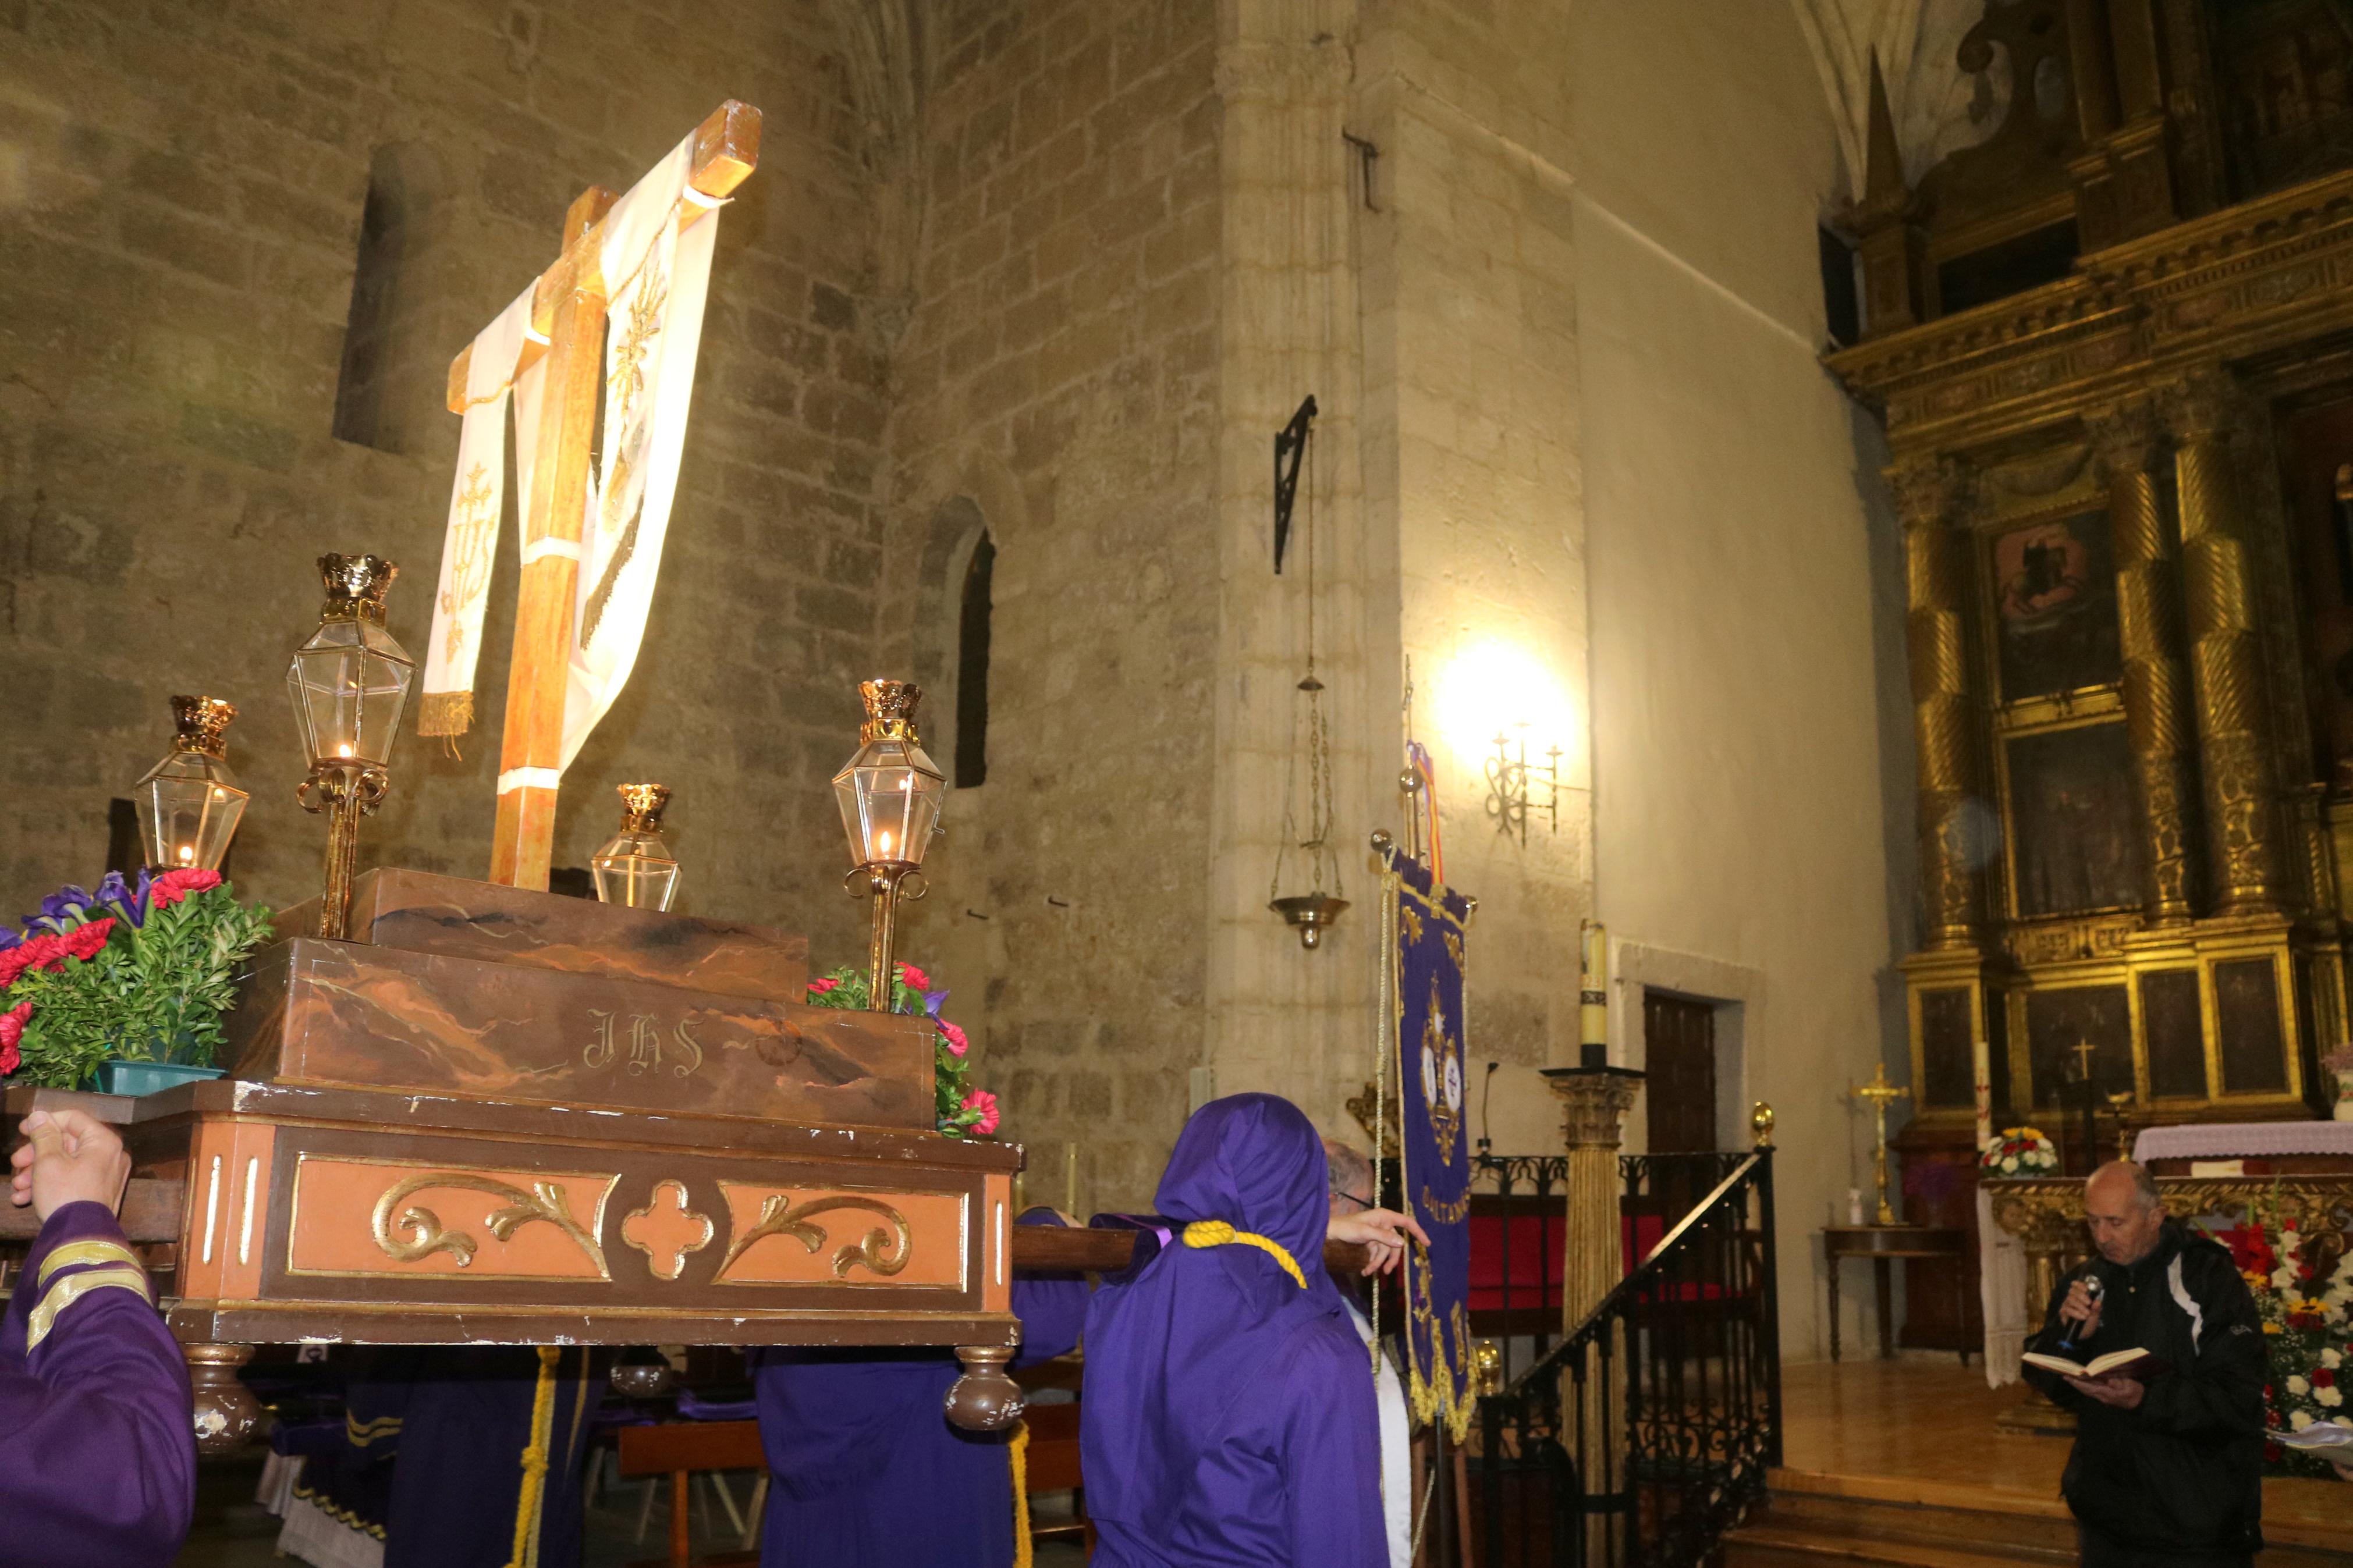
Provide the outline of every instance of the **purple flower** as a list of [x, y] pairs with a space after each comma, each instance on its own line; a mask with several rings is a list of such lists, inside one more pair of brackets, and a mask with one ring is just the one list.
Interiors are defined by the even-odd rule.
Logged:
[[938, 1017], [943, 1005], [949, 994], [948, 989], [943, 989], [923, 993], [925, 1014], [935, 1021]]
[[0, 952], [5, 952], [21, 945], [25, 940], [24, 936], [12, 928], [0, 927]]
[[135, 929], [142, 927], [147, 906], [150, 874], [143, 867], [138, 874], [138, 880], [134, 890], [120, 871], [109, 871], [95, 891], [95, 902], [110, 908], [130, 926]]
[[37, 925], [58, 934], [64, 934], [87, 921], [92, 897], [85, 889], [69, 884], [58, 892], [44, 900], [38, 914], [26, 917], [24, 922], [28, 931]]

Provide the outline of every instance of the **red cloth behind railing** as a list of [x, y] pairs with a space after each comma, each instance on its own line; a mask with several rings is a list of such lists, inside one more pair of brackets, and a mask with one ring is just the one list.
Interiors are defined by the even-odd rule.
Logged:
[[[1565, 1250], [1565, 1216], [1562, 1213], [1499, 1215], [1473, 1212], [1469, 1218], [1469, 1310], [1475, 1312], [1545, 1307], [1557, 1310], [1562, 1303], [1562, 1271]], [[1507, 1226], [1508, 1229], [1510, 1277], [1505, 1274]]]

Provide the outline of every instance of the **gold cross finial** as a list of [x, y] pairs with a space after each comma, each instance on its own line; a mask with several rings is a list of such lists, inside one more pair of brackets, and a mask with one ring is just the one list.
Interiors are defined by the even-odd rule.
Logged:
[[1873, 1083], [1856, 1087], [1852, 1092], [1856, 1099], [1873, 1102], [1875, 1108], [1883, 1113], [1884, 1108], [1895, 1099], [1908, 1097], [1908, 1089], [1889, 1083], [1885, 1078], [1883, 1062], [1876, 1065]]

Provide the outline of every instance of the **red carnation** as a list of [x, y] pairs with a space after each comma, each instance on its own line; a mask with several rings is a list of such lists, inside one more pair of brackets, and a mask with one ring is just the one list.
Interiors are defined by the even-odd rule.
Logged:
[[19, 1040], [33, 1011], [32, 1003], [26, 1002], [0, 1015], [0, 1078], [14, 1073], [20, 1064]]
[[65, 940], [54, 933], [44, 931], [32, 936], [16, 947], [0, 952], [0, 990], [11, 985], [20, 974], [28, 971], [54, 969], [66, 954]]
[[969, 1041], [961, 1027], [946, 1020], [939, 1020], [938, 1031], [945, 1039], [952, 1055], [960, 1058], [966, 1054]]
[[972, 1125], [972, 1131], [978, 1136], [989, 1136], [995, 1132], [999, 1125], [1000, 1114], [997, 1099], [990, 1091], [976, 1089], [967, 1094], [962, 1103], [961, 1109], [980, 1110], [980, 1118]]
[[2283, 1459], [2284, 1451], [2282, 1446], [2275, 1441], [2266, 1441], [2264, 1447], [2264, 1456], [2267, 1462], [2277, 1462]]
[[2311, 1373], [2309, 1381], [2315, 1387], [2325, 1388], [2335, 1386], [2337, 1381], [2336, 1372], [2324, 1366], [2316, 1368]]
[[821, 995], [830, 992], [837, 987], [839, 982], [833, 978], [821, 978], [808, 982], [807, 992], [812, 995]]
[[900, 978], [902, 984], [916, 991], [927, 991], [931, 988], [925, 973], [914, 965], [902, 963], [899, 965]]
[[153, 879], [150, 890], [151, 905], [156, 909], [168, 908], [190, 894], [208, 890], [220, 885], [222, 879], [216, 870], [191, 868], [170, 870]]
[[61, 944], [67, 955], [84, 961], [91, 959], [105, 946], [110, 933], [116, 922], [112, 918], [90, 922], [66, 934], [62, 939]]

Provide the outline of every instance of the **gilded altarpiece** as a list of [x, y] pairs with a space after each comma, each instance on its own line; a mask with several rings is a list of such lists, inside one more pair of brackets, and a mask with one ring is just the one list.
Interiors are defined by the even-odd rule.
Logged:
[[[2061, 1104], [2101, 1103], [2100, 1147], [2068, 1146], [2071, 1167], [2114, 1151], [2117, 1124], [2294, 1118], [2318, 1111], [2316, 1054], [2348, 1037], [2344, 949], [2353, 898], [2353, 6], [2292, 0], [2017, 0], [1985, 6], [1956, 53], [1986, 135], [1908, 179], [1883, 92], [1873, 93], [1864, 193], [1844, 214], [1864, 299], [1862, 342], [1827, 356], [1851, 392], [1883, 415], [1906, 568], [1908, 670], [1914, 701], [1922, 910], [1915, 950], [1905, 961], [1916, 1118], [1902, 1135], [1908, 1215], [1919, 1223], [1976, 1226], [1974, 1119], [1981, 1091], [1998, 1122], [2062, 1131]], [[1941, 1284], [1917, 1286], [1905, 1344], [1957, 1348], [1978, 1342], [1973, 1323], [1938, 1320]]]

